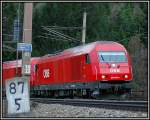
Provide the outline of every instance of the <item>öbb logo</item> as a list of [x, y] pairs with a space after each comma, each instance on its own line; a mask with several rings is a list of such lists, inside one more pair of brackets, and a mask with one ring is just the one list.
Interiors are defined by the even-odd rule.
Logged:
[[43, 77], [45, 78], [49, 78], [50, 76], [50, 69], [44, 69], [43, 72]]
[[118, 69], [110, 69], [110, 72], [113, 73], [120, 72], [120, 70]]

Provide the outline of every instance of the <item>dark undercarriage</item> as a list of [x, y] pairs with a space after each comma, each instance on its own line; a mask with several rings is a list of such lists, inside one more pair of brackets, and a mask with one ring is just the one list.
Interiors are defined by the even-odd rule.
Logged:
[[87, 97], [87, 98], [91, 97], [95, 97], [100, 96], [106, 94], [121, 94], [119, 95], [126, 93], [130, 93], [131, 89], [131, 82], [116, 81], [106, 82], [107, 81], [103, 82], [97, 81], [95, 82], [74, 83], [70, 83], [47, 85], [43, 85], [31, 87], [30, 92], [32, 97], [36, 96], [55, 97], [63, 97], [68, 96], [72, 97], [74, 96], [83, 97]]

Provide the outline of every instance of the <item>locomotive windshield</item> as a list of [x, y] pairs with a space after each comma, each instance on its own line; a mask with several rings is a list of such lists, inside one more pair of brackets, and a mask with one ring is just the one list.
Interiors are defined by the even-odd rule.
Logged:
[[108, 52], [99, 52], [100, 63], [101, 62], [127, 62], [127, 59], [125, 55], [125, 52], [110, 52], [106, 51]]

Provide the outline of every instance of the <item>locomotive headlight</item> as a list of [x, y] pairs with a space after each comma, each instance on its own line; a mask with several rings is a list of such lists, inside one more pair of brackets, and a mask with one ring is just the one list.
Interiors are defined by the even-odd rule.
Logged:
[[123, 76], [126, 78], [128, 78], [128, 75]]
[[104, 75], [101, 76], [103, 79], [107, 77]]

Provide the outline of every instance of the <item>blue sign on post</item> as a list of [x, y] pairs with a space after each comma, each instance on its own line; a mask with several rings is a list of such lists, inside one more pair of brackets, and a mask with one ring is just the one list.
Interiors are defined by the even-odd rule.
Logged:
[[26, 43], [18, 43], [17, 46], [17, 50], [20, 51], [28, 52], [32, 52], [32, 44]]

